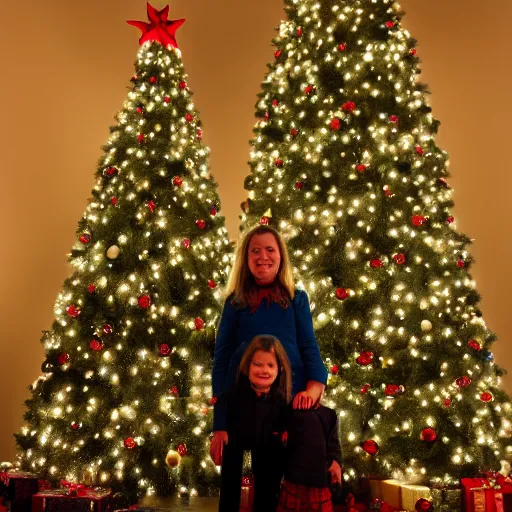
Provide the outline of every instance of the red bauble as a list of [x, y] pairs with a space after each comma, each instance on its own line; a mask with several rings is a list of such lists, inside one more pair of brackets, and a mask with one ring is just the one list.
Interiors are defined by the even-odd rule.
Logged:
[[82, 233], [79, 238], [80, 242], [84, 244], [87, 244], [91, 242], [92, 238], [91, 234], [87, 232], [83, 233]]
[[429, 442], [430, 443], [436, 441], [437, 437], [437, 434], [435, 430], [431, 428], [424, 428], [421, 433], [419, 438], [423, 441]]
[[469, 347], [476, 351], [480, 351], [482, 348], [480, 344], [477, 340], [473, 339], [470, 339], [468, 342]]
[[216, 405], [215, 404], [217, 401], [217, 397], [212, 397], [209, 402], [211, 406], [212, 405]]
[[181, 187], [183, 183], [183, 181], [181, 177], [179, 176], [175, 176], [172, 182], [174, 186]]
[[184, 239], [182, 242], [183, 247], [187, 249], [189, 249], [191, 244], [191, 243], [190, 239]]
[[111, 199], [111, 204], [114, 206], [116, 206], [118, 201], [117, 197], [113, 196]]
[[356, 104], [353, 102], [351, 101], [347, 101], [349, 102], [345, 102], [342, 106], [342, 110], [346, 112], [354, 112], [356, 108]]
[[463, 259], [459, 259], [457, 262], [457, 267], [460, 268], [464, 268], [465, 266], [465, 261]]
[[274, 54], [274, 55], [276, 59], [280, 57], [281, 53], [282, 53], [281, 50], [280, 51], [279, 49], [275, 51]]
[[377, 454], [379, 450], [379, 447], [377, 443], [373, 440], [367, 440], [362, 443], [362, 447], [364, 451], [373, 456]]
[[423, 226], [426, 222], [428, 220], [427, 217], [425, 217], [421, 215], [414, 215], [411, 219], [412, 224], [417, 227]]
[[193, 114], [189, 113], [188, 112], [185, 116], [185, 118], [186, 122], [190, 123], [194, 118]]
[[262, 216], [264, 217], [261, 217], [260, 222], [261, 225], [269, 225], [270, 223], [270, 218], [266, 216]]
[[386, 27], [390, 29], [394, 27], [395, 26], [395, 22], [393, 21], [387, 21], [385, 24]]
[[81, 313], [80, 309], [76, 306], [72, 304], [66, 308], [66, 310], [67, 314], [72, 318], [77, 318], [80, 314]]
[[413, 56], [416, 56], [417, 54], [417, 50], [415, 48], [411, 48], [409, 51], [409, 54]]
[[210, 209], [210, 215], [215, 216], [216, 216], [217, 212], [217, 208], [215, 206], [211, 206]]
[[331, 120], [330, 125], [330, 129], [334, 131], [339, 131], [341, 128], [341, 121], [337, 118], [335, 118]]
[[284, 161], [281, 159], [275, 159], [274, 164], [275, 166], [280, 168], [283, 167]]
[[383, 188], [384, 192], [387, 197], [394, 197], [395, 194], [391, 191], [388, 185], [385, 185]]
[[169, 345], [164, 343], [160, 345], [159, 350], [160, 355], [164, 356], [168, 356], [171, 352], [171, 349]]
[[179, 395], [179, 390], [177, 386], [172, 386], [170, 390], [169, 389], [170, 394], [177, 396]]
[[88, 285], [87, 289], [88, 293], [92, 294], [96, 292], [96, 286], [93, 282], [92, 284]]
[[298, 190], [302, 190], [304, 185], [304, 182], [303, 181], [299, 181], [295, 183], [295, 188]]
[[370, 263], [371, 268], [378, 268], [383, 266], [384, 265], [383, 261], [377, 258], [371, 260]]
[[397, 115], [391, 115], [389, 118], [389, 120], [390, 122], [395, 124], [398, 123], [399, 119]]
[[112, 166], [104, 170], [104, 175], [109, 178], [116, 176], [118, 174], [118, 170], [116, 167]]
[[177, 448], [177, 450], [180, 456], [183, 457], [186, 455], [187, 455], [187, 446], [184, 444], [180, 444]]
[[102, 329], [103, 333], [106, 335], [108, 335], [112, 333], [113, 331], [113, 327], [109, 324], [105, 324]]
[[298, 37], [301, 37], [303, 34], [303, 29], [300, 27], [298, 27], [296, 33]]
[[214, 289], [217, 287], [217, 283], [216, 282], [212, 280], [208, 280], [208, 284], [209, 288]]
[[184, 81], [183, 81], [179, 83], [179, 87], [182, 91], [183, 90], [187, 88], [187, 83]]
[[371, 385], [367, 383], [363, 385], [360, 390], [361, 394], [367, 394], [370, 389], [371, 389]]
[[456, 381], [455, 381], [457, 386], [463, 388], [468, 386], [471, 384], [471, 380], [468, 376], [464, 376], [456, 379]]
[[374, 357], [374, 353], [370, 351], [363, 351], [356, 359], [357, 364], [361, 365], [362, 366], [367, 366], [372, 363]]
[[90, 346], [91, 350], [98, 352], [102, 350], [104, 346], [102, 342], [98, 339], [93, 339], [92, 341], [91, 339]]
[[445, 398], [444, 402], [444, 406], [446, 407], [450, 407], [451, 405], [451, 400], [448, 396], [447, 398]]
[[347, 44], [345, 43], [343, 43], [338, 46], [338, 49], [343, 52], [344, 51], [346, 50], [347, 46]]
[[145, 139], [145, 138], [144, 134], [140, 133], [137, 136], [137, 141], [140, 143], [144, 143]]
[[124, 444], [125, 448], [126, 448], [130, 450], [134, 449], [137, 445], [136, 441], [131, 437], [127, 437], [126, 439], [125, 437]]
[[57, 360], [58, 362], [58, 364], [63, 365], [69, 362], [70, 361], [70, 357], [69, 354], [65, 353], [60, 353]]
[[203, 229], [206, 227], [206, 221], [203, 219], [197, 219], [195, 223], [198, 228], [202, 230]]
[[144, 111], [143, 107], [142, 106], [138, 106], [136, 109], [136, 111], [138, 114], [142, 114]]
[[314, 90], [314, 87], [311, 85], [307, 85], [304, 90], [304, 93], [307, 95], [311, 94]]
[[204, 322], [200, 317], [196, 317], [194, 321], [195, 329], [197, 330], [201, 330], [204, 326]]
[[394, 261], [399, 265], [400, 265], [404, 264], [406, 260], [405, 255], [401, 254], [395, 254], [393, 257]]
[[164, 98], [164, 102], [167, 104], [168, 104], [172, 101], [171, 100], [170, 96], [166, 95]]
[[198, 129], [197, 132], [197, 136], [199, 140], [202, 140], [203, 138], [203, 131], [200, 129]]
[[279, 101], [277, 99], [273, 99], [272, 103], [272, 107], [273, 106], [275, 107], [279, 105]]
[[395, 396], [403, 392], [404, 391], [404, 387], [400, 385], [393, 384], [390, 384], [386, 385], [384, 393], [388, 396]]
[[150, 200], [147, 202], [147, 206], [151, 213], [153, 213], [155, 211], [156, 205], [154, 201]]
[[448, 218], [447, 216], [446, 222], [449, 224], [453, 223], [455, 219], [454, 218], [453, 216], [449, 216]]
[[74, 421], [71, 425], [72, 430], [75, 431], [79, 429], [80, 428], [80, 424], [75, 422]]
[[415, 506], [415, 511], [418, 512], [429, 512], [432, 510], [433, 504], [432, 502], [424, 498], [419, 498], [416, 503]]
[[337, 375], [339, 372], [339, 366], [337, 365], [333, 365], [331, 368], [331, 372], [333, 375]]
[[335, 295], [336, 293], [336, 298], [340, 300], [344, 300], [349, 297], [349, 293], [348, 293], [347, 289], [343, 288], [339, 287], [341, 288], [336, 288]]
[[294, 128], [290, 130], [290, 135], [294, 138], [298, 135], [299, 131], [296, 129]]
[[480, 396], [480, 398], [483, 402], [487, 403], [492, 401], [493, 400], [493, 396], [491, 393], [487, 392], [483, 392]]
[[156, 76], [151, 76], [149, 80], [150, 83], [153, 84], [157, 83], [158, 79]]
[[418, 145], [415, 148], [416, 153], [420, 156], [423, 156], [424, 155], [424, 151], [422, 147]]
[[145, 309], [149, 308], [151, 304], [151, 300], [150, 296], [146, 295], [145, 295], [138, 297], [138, 305], [141, 309]]
[[358, 164], [355, 166], [355, 170], [359, 172], [359, 173], [363, 173], [368, 167], [367, 165], [363, 164]]

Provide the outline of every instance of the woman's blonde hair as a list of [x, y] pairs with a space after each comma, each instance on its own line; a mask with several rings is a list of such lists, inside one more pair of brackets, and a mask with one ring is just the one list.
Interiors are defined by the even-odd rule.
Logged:
[[246, 232], [241, 238], [237, 246], [236, 255], [234, 265], [230, 273], [226, 289], [226, 297], [233, 296], [233, 302], [243, 307], [248, 305], [247, 296], [249, 291], [254, 282], [248, 264], [248, 254], [250, 242], [254, 236], [269, 233], [273, 235], [279, 248], [281, 260], [277, 275], [278, 282], [287, 293], [290, 299], [294, 298], [295, 285], [293, 277], [293, 272], [286, 244], [280, 234], [274, 228], [264, 225], [259, 225]]
[[275, 355], [278, 367], [278, 374], [272, 386], [276, 390], [281, 393], [286, 400], [286, 403], [289, 403], [291, 399], [292, 385], [291, 367], [285, 351], [281, 343], [276, 337], [269, 335], [259, 335], [254, 337], [247, 347], [243, 355], [239, 366], [237, 380], [240, 375], [248, 376], [251, 363], [255, 353], [258, 351], [273, 353]]

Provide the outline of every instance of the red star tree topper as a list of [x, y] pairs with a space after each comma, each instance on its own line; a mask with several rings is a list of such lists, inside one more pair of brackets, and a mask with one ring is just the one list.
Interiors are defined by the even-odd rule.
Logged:
[[160, 43], [165, 47], [171, 46], [178, 49], [178, 45], [175, 36], [176, 32], [185, 21], [185, 19], [175, 20], [168, 20], [169, 5], [159, 11], [153, 7], [147, 2], [147, 12], [150, 23], [130, 20], [126, 22], [140, 29], [142, 34], [139, 40], [140, 45], [147, 41], [156, 41]]

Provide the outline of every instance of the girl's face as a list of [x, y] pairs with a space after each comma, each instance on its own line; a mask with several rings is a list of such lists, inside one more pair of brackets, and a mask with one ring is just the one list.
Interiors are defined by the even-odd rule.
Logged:
[[248, 377], [252, 387], [256, 392], [268, 393], [278, 374], [278, 364], [274, 352], [268, 352], [261, 350], [257, 350], [253, 356], [249, 368], [249, 373]]
[[254, 235], [249, 242], [248, 255], [248, 263], [249, 269], [258, 284], [269, 284], [273, 282], [279, 270], [281, 259], [278, 243], [272, 233], [264, 233], [262, 234]]

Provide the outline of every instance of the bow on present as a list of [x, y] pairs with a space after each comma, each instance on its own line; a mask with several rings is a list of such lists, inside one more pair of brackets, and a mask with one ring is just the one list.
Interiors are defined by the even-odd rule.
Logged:
[[67, 495], [72, 496], [76, 496], [80, 497], [85, 496], [87, 492], [94, 489], [90, 487], [87, 487], [83, 484], [76, 484], [72, 482], [69, 482], [65, 480], [60, 481], [61, 486], [68, 489]]

